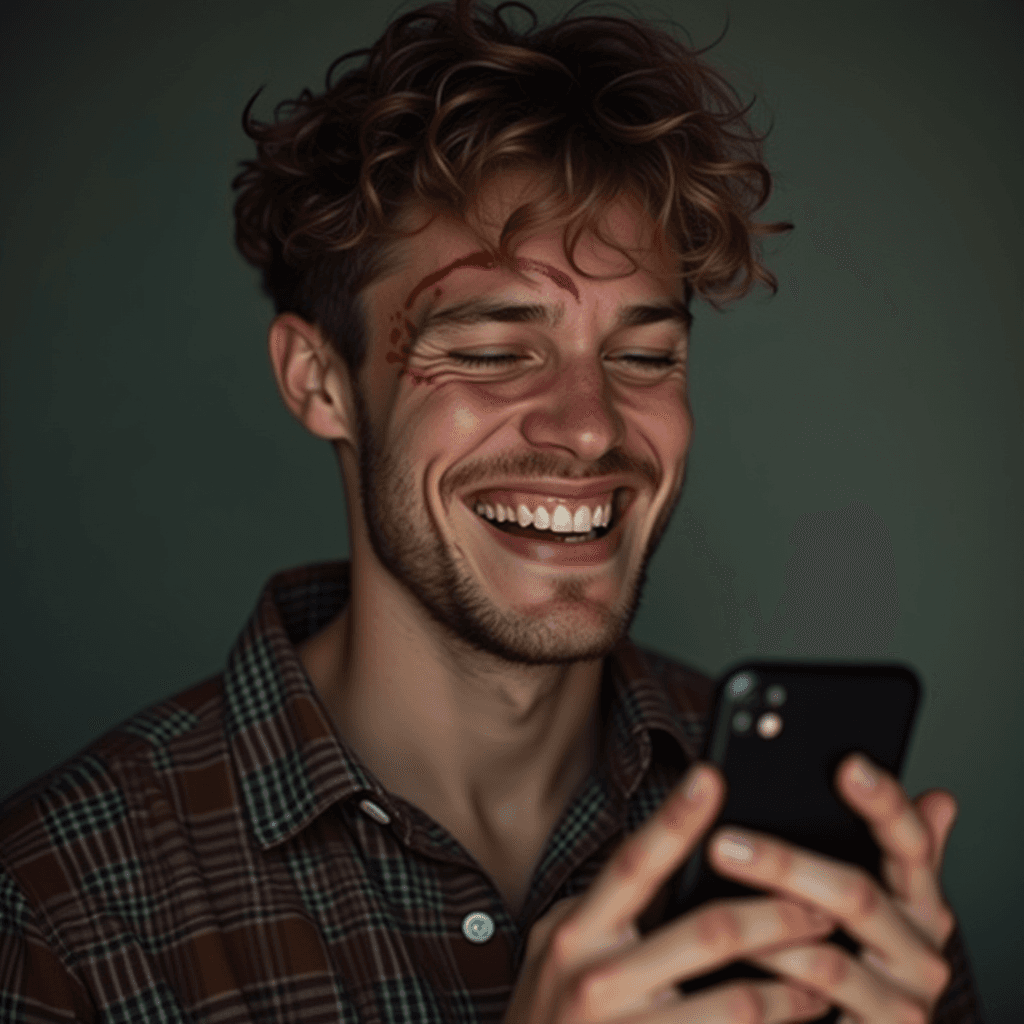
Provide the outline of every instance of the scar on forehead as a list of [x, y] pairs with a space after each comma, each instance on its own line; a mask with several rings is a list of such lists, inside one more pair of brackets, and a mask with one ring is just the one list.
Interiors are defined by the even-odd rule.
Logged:
[[547, 277], [557, 286], [569, 292], [579, 303], [580, 299], [578, 289], [570, 276], [547, 263], [529, 258], [517, 258], [512, 262], [516, 270], [531, 270], [542, 274]]
[[[491, 270], [499, 266], [499, 261], [486, 252], [477, 251], [459, 259], [424, 277], [410, 293], [405, 302], [405, 309], [410, 309], [416, 300], [425, 289], [435, 285], [457, 269], [468, 268]], [[549, 279], [558, 287], [572, 294], [576, 301], [580, 301], [578, 289], [569, 275], [545, 262], [526, 257], [515, 257], [511, 263], [513, 269], [521, 271], [533, 271], [541, 274]]]

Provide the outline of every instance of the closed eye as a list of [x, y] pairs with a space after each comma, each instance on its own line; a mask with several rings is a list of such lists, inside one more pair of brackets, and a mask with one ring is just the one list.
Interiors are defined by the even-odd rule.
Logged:
[[665, 355], [659, 356], [636, 354], [631, 353], [617, 357], [623, 361], [632, 363], [636, 365], [658, 368], [670, 367], [678, 364], [680, 360], [676, 355]]
[[[508, 366], [522, 360], [523, 356], [513, 353], [480, 354], [457, 352], [449, 352], [448, 356], [464, 366], [490, 367]], [[616, 357], [619, 361], [626, 362], [641, 368], [662, 369], [678, 365], [683, 361], [675, 354], [655, 355], [636, 353], [628, 353]]]
[[519, 360], [520, 356], [513, 353], [489, 354], [475, 354], [452, 352], [448, 355], [463, 365], [472, 366], [495, 366], [508, 365]]

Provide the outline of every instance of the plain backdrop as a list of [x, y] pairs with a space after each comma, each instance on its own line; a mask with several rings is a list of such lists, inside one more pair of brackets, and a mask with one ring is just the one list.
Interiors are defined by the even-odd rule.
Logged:
[[[797, 230], [766, 248], [782, 287], [774, 299], [761, 292], [721, 314], [698, 305], [692, 353], [692, 398], [697, 426], [684, 500], [655, 560], [634, 637], [712, 674], [749, 655], [899, 659], [917, 668], [927, 689], [904, 776], [911, 793], [935, 784], [951, 788], [963, 807], [948, 850], [945, 885], [962, 921], [992, 1024], [1021, 1019], [1021, 732], [1024, 673], [1024, 461], [1021, 198], [1024, 10], [1019, 2], [847, 3], [834, 0], [661, 0], [635, 9], [679, 22], [701, 46], [728, 32], [709, 55], [756, 104], [777, 186], [767, 216], [792, 219]], [[330, 451], [291, 422], [277, 397], [264, 350], [270, 307], [232, 245], [229, 180], [250, 146], [238, 126], [242, 105], [263, 84], [259, 114], [305, 85], [319, 87], [331, 58], [374, 39], [397, 8], [389, 4], [290, 0], [6, 2], [0, 47], [0, 287], [2, 318], [3, 622], [0, 795], [6, 794], [138, 709], [217, 671], [268, 575], [283, 567], [346, 555], [345, 507]]]

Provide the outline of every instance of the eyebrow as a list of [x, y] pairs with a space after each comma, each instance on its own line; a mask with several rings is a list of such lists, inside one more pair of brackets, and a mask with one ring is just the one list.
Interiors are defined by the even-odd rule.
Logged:
[[562, 317], [563, 306], [551, 307], [539, 304], [497, 303], [478, 300], [471, 300], [466, 302], [431, 312], [424, 319], [417, 333], [417, 339], [431, 331], [444, 327], [469, 325], [487, 322], [510, 323], [542, 323], [552, 327], [556, 326]]
[[[540, 304], [498, 303], [476, 300], [472, 300], [429, 313], [420, 324], [413, 342], [413, 347], [428, 333], [447, 327], [472, 325], [489, 322], [504, 323], [537, 323], [552, 327], [558, 326], [565, 309], [560, 305], [554, 307]], [[680, 300], [667, 303], [645, 304], [633, 304], [619, 309], [615, 329], [646, 326], [672, 320], [687, 330], [693, 322], [692, 314]]]
[[668, 303], [646, 304], [635, 304], [620, 309], [617, 327], [634, 327], [645, 326], [666, 321], [675, 321], [687, 329], [692, 325], [693, 317], [686, 305], [682, 301], [674, 300]]

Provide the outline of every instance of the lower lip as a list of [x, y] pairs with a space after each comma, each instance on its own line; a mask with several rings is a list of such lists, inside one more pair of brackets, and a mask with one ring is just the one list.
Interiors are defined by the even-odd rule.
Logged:
[[592, 567], [607, 561], [617, 550], [621, 541], [621, 528], [627, 509], [617, 516], [615, 526], [603, 537], [597, 540], [570, 543], [560, 542], [549, 542], [510, 535], [494, 527], [485, 519], [473, 513], [496, 541], [510, 552], [545, 565], [579, 567]]

